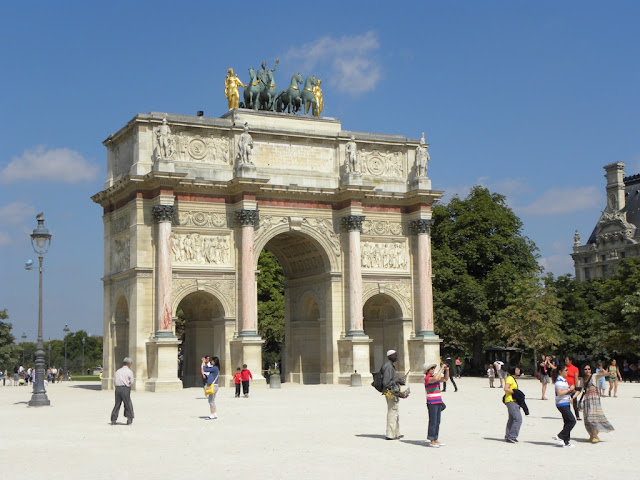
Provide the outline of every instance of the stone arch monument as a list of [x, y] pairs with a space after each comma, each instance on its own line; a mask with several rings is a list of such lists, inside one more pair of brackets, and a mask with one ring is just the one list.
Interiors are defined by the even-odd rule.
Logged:
[[[103, 207], [104, 237], [104, 359], [103, 388], [113, 388], [113, 376], [125, 353], [132, 358], [138, 387], [153, 392], [199, 385], [200, 357], [208, 353], [221, 359], [220, 385], [230, 385], [236, 367], [245, 363], [260, 378], [262, 339], [258, 334], [256, 280], [257, 258], [264, 248], [276, 255], [285, 272], [285, 337], [282, 366], [285, 382], [347, 384], [355, 370], [367, 381], [391, 347], [399, 352], [398, 371], [410, 371], [410, 380], [420, 380], [422, 363], [439, 361], [439, 339], [433, 331], [430, 236], [431, 206], [443, 193], [432, 190], [426, 167], [428, 156], [424, 135], [419, 141], [402, 136], [344, 131], [337, 119], [234, 108], [218, 119], [160, 113], [140, 114], [103, 142], [107, 149], [107, 180], [103, 190], [91, 198]], [[177, 310], [185, 315], [184, 342], [174, 335]]]

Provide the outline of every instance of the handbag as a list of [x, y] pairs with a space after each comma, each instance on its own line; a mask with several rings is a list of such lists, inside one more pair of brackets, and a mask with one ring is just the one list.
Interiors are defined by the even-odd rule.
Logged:
[[215, 383], [218, 378], [219, 375], [218, 375], [211, 384], [207, 384], [205, 387], [204, 393], [206, 396], [213, 395], [216, 393], [216, 388], [215, 390], [216, 384], [217, 383]]

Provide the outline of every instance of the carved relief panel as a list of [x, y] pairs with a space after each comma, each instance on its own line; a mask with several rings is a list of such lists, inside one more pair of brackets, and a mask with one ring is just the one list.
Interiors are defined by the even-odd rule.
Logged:
[[178, 233], [174, 232], [172, 235], [172, 247], [173, 261], [176, 263], [182, 263], [216, 265], [231, 266], [231, 242], [229, 234], [221, 235], [206, 235], [198, 233]]
[[379, 241], [365, 241], [361, 242], [361, 265], [363, 269], [408, 270], [408, 256], [407, 243], [404, 241], [393, 241], [389, 242]]
[[126, 235], [122, 235], [118, 238], [114, 238], [113, 241], [111, 253], [111, 267], [112, 273], [120, 272], [129, 268], [130, 266], [130, 238], [128, 234]]
[[[230, 140], [225, 137], [207, 136], [195, 134], [187, 131], [172, 133], [166, 133], [163, 138], [159, 134], [154, 134], [154, 140], [155, 146], [154, 151], [158, 152], [160, 137], [169, 146], [166, 149], [166, 157], [178, 162], [193, 162], [226, 165], [230, 164], [229, 160]], [[157, 127], [154, 132], [158, 129], [163, 127]]]
[[363, 175], [369, 175], [377, 177], [389, 177], [406, 180], [407, 174], [404, 159], [404, 155], [400, 152], [395, 152], [389, 151], [383, 152], [377, 149], [369, 150], [364, 148], [358, 151], [360, 168]]

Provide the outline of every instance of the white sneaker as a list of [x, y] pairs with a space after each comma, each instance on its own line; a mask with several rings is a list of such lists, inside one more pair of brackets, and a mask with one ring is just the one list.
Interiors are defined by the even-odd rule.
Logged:
[[574, 445], [573, 444], [569, 442], [569, 443], [561, 445], [564, 447], [562, 448], [574, 448]]
[[440, 448], [440, 444], [436, 443], [430, 443], [429, 446], [433, 448]]
[[559, 446], [563, 446], [564, 445], [564, 441], [561, 439], [556, 435], [557, 436], [553, 436], [552, 438]]

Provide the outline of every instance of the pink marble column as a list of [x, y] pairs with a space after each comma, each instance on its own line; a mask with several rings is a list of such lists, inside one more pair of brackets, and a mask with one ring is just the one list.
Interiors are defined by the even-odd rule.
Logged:
[[171, 233], [172, 221], [176, 207], [172, 205], [158, 205], [153, 207], [153, 213], [158, 223], [157, 232], [156, 255], [156, 311], [155, 324], [157, 337], [162, 337], [173, 336], [171, 303], [172, 295], [172, 262]]
[[417, 235], [418, 259], [418, 295], [419, 315], [417, 325], [417, 336], [434, 335], [433, 299], [432, 284], [431, 247], [430, 236], [431, 220], [423, 219], [411, 221], [410, 226]]
[[257, 210], [241, 210], [236, 213], [236, 218], [241, 227], [241, 288], [239, 293], [241, 302], [241, 327], [240, 336], [257, 336], [257, 294], [255, 277], [254, 246], [254, 229], [259, 220], [259, 215]]
[[360, 235], [365, 216], [349, 215], [342, 218], [342, 222], [348, 232], [349, 260], [349, 326], [348, 335], [353, 336], [364, 335], [363, 322], [362, 285], [361, 262]]

